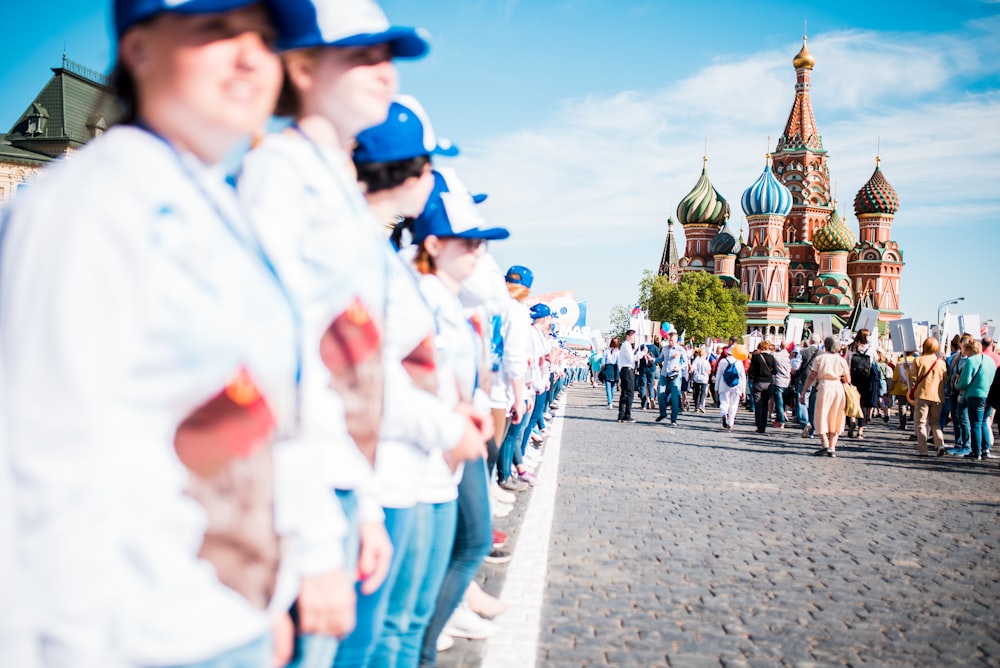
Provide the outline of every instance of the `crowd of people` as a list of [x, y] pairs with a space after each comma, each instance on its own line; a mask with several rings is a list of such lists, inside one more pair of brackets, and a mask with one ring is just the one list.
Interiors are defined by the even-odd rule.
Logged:
[[[679, 343], [676, 329], [670, 329], [649, 343], [636, 344], [636, 333], [630, 329], [622, 341], [613, 337], [601, 355], [592, 355], [592, 384], [603, 382], [609, 409], [618, 390], [618, 422], [630, 422], [637, 391], [640, 410], [658, 407], [657, 423], [668, 418], [674, 427], [682, 410], [705, 413], [706, 398], [710, 395], [719, 411], [723, 428], [731, 431], [741, 405], [752, 413], [757, 434], [797, 422], [803, 438], [820, 438], [819, 456], [836, 457], [838, 439], [846, 432], [846, 438], [863, 442], [867, 425], [875, 418], [889, 424], [894, 406], [900, 430], [915, 429], [910, 439], [916, 442], [916, 455], [929, 456], [928, 443], [933, 440], [937, 456], [954, 455], [978, 461], [1000, 457], [992, 454], [995, 415], [1000, 406], [1000, 357], [990, 336], [955, 335], [946, 355], [935, 337], [925, 339], [919, 356], [913, 351], [890, 358], [865, 328], [858, 331], [847, 346], [834, 336], [822, 340], [814, 334], [800, 344], [760, 340], [752, 352], [734, 336], [725, 345], [700, 347]], [[955, 438], [951, 447], [946, 447], [944, 429], [950, 423]], [[659, 376], [656, 393], [650, 379]]]
[[[0, 214], [0, 593], [0, 665], [28, 668], [195, 666], [199, 668], [375, 666], [431, 666], [456, 635], [484, 637], [504, 605], [474, 581], [484, 561], [506, 563], [505, 534], [492, 526], [532, 484], [554, 409], [567, 383], [587, 377], [589, 359], [565, 348], [553, 334], [550, 307], [530, 298], [534, 273], [522, 265], [502, 271], [486, 247], [510, 236], [507, 229], [489, 226], [477, 208], [484, 196], [471, 194], [453, 170], [435, 163], [458, 149], [436, 136], [419, 101], [397, 93], [396, 58], [421, 58], [430, 48], [422, 30], [392, 25], [371, 0], [115, 0], [113, 8], [118, 60], [111, 78], [122, 110], [122, 121], [23, 190]], [[239, 154], [238, 170], [223, 168]]]

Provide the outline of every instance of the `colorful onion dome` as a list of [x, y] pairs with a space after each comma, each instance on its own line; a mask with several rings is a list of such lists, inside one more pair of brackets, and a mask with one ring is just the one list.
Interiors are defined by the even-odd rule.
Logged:
[[747, 216], [776, 214], [786, 216], [792, 207], [792, 195], [787, 187], [777, 180], [771, 169], [771, 159], [769, 155], [764, 170], [758, 179], [742, 194], [742, 207]]
[[[703, 169], [700, 178], [690, 192], [678, 205], [676, 213], [680, 223], [684, 226], [712, 226], [718, 228], [727, 220], [730, 214], [729, 204], [725, 200], [712, 185], [707, 175], [706, 168], [703, 162]], [[707, 158], [703, 161], [707, 163]]]
[[801, 49], [793, 59], [793, 65], [795, 69], [806, 68], [812, 70], [815, 64], [815, 59], [806, 46], [807, 37], [803, 36], [803, 45]]
[[843, 221], [838, 212], [834, 210], [828, 222], [813, 234], [812, 242], [814, 249], [820, 252], [850, 251], [855, 247], [856, 237]]
[[896, 192], [885, 178], [879, 166], [879, 160], [877, 157], [875, 171], [867, 183], [860, 189], [855, 198], [854, 203], [855, 215], [870, 214], [895, 214], [899, 205], [899, 200]]
[[727, 223], [711, 241], [709, 245], [709, 252], [713, 255], [727, 255], [736, 254], [739, 250], [741, 245]]

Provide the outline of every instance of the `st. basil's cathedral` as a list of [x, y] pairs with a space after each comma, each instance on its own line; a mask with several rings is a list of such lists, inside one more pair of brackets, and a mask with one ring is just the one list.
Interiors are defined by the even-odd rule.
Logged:
[[904, 258], [896, 242], [890, 239], [891, 227], [900, 200], [884, 176], [877, 157], [874, 174], [855, 196], [854, 211], [859, 223], [859, 240], [838, 213], [832, 197], [826, 151], [817, 129], [810, 97], [810, 76], [816, 61], [804, 43], [792, 62], [796, 73], [795, 99], [784, 130], [758, 179], [742, 194], [741, 205], [746, 217], [748, 236], [734, 230], [729, 222], [730, 206], [710, 182], [705, 165], [694, 188], [677, 206], [677, 219], [684, 229], [686, 244], [684, 257], [679, 257], [673, 231], [674, 221], [671, 217], [659, 271], [675, 283], [687, 271], [710, 271], [748, 296], [747, 331], [760, 330], [763, 334], [781, 336], [788, 314], [804, 319], [808, 327], [815, 314], [831, 314], [838, 330], [860, 306], [877, 309], [882, 322], [900, 318], [900, 276]]

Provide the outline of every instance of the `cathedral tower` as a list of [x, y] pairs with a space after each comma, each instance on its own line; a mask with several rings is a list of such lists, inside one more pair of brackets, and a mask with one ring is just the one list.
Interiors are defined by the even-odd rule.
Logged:
[[740, 252], [740, 290], [750, 298], [747, 307], [747, 323], [750, 328], [759, 327], [768, 334], [782, 333], [785, 319], [789, 312], [788, 297], [788, 279], [789, 257], [785, 248], [783, 232], [788, 214], [792, 207], [792, 194], [773, 174], [769, 156], [763, 173], [743, 194], [741, 202], [749, 227], [749, 238]]
[[847, 271], [857, 296], [868, 295], [873, 305], [880, 313], [880, 320], [894, 320], [902, 315], [899, 307], [901, 270], [904, 264], [902, 254], [896, 242], [890, 239], [891, 228], [899, 203], [898, 195], [885, 178], [879, 166], [880, 159], [876, 157], [876, 166], [873, 175], [857, 194], [854, 201], [855, 214], [859, 220], [860, 234], [859, 242], [848, 257]]
[[703, 170], [693, 189], [682, 199], [677, 208], [677, 218], [684, 228], [686, 243], [686, 250], [680, 264], [682, 273], [690, 271], [714, 271], [714, 259], [710, 249], [711, 242], [730, 215], [730, 206], [711, 184], [706, 172], [707, 156], [703, 161]]
[[818, 268], [817, 258], [811, 243], [814, 232], [828, 221], [832, 211], [827, 154], [817, 128], [810, 97], [810, 77], [816, 61], [808, 49], [805, 36], [802, 47], [793, 60], [796, 76], [795, 99], [783, 132], [772, 155], [775, 175], [792, 193], [792, 207], [786, 219], [783, 234], [790, 258], [792, 284], [797, 285], [809, 285]]

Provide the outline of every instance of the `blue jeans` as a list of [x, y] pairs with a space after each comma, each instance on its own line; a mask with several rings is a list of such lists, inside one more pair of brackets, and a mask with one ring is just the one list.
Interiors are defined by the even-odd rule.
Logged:
[[498, 476], [501, 482], [511, 477], [514, 464], [519, 463], [522, 456], [521, 443], [529, 421], [529, 416], [526, 412], [518, 424], [512, 423], [501, 445], [497, 464]]
[[965, 449], [970, 447], [970, 431], [971, 427], [966, 403], [959, 404], [957, 394], [952, 396], [951, 405], [952, 418], [955, 436], [955, 448], [960, 449]]
[[417, 668], [422, 640], [434, 609], [453, 546], [457, 517], [457, 501], [436, 504], [418, 503], [414, 510], [412, 527], [403, 558], [403, 565], [390, 593], [385, 621], [370, 664], [382, 668]]
[[977, 457], [985, 453], [989, 448], [989, 439], [986, 431], [985, 410], [985, 397], [968, 397], [967, 402], [967, 412], [970, 425], [970, 432], [971, 456]]
[[469, 585], [492, 548], [492, 528], [487, 486], [487, 474], [484, 460], [477, 459], [466, 462], [459, 488], [457, 524], [453, 548], [433, 613], [426, 630], [420, 655], [420, 665], [434, 666], [436, 660], [436, 640], [449, 618], [461, 601]]
[[210, 659], [194, 663], [180, 664], [169, 668], [257, 668], [271, 665], [273, 647], [269, 636], [265, 635], [241, 647], [225, 652]]
[[523, 458], [530, 436], [532, 428], [536, 426], [541, 430], [544, 426], [543, 414], [547, 409], [546, 397], [547, 393], [544, 392], [536, 395], [534, 407], [530, 416], [527, 421], [526, 428], [521, 432], [520, 453]]
[[659, 393], [659, 416], [661, 419], [666, 417], [666, 407], [668, 402], [670, 405], [670, 419], [671, 423], [676, 423], [680, 410], [681, 378], [679, 374], [673, 381], [668, 381], [665, 376], [660, 376], [660, 384], [663, 391]]
[[777, 384], [771, 384], [772, 396], [777, 417], [776, 420], [782, 424], [786, 424], [787, 420], [784, 408], [784, 393], [787, 388], [778, 386]]
[[[795, 406], [797, 419], [801, 426], [804, 427], [811, 422], [809, 417], [808, 404], [808, 399], [805, 405], [797, 400], [799, 399], [796, 398]], [[804, 383], [804, 379], [801, 379], [797, 384], [797, 392], [800, 396]], [[810, 395], [812, 392], [810, 389]]]
[[639, 386], [640, 398], [643, 405], [651, 405], [656, 392], [656, 378], [655, 367], [641, 370], [639, 377]]
[[356, 584], [357, 606], [357, 623], [354, 631], [340, 643], [333, 666], [338, 668], [367, 666], [383, 626], [389, 602], [389, 594], [402, 566], [403, 559], [413, 524], [415, 507], [406, 508], [384, 508], [385, 526], [393, 548], [393, 552], [388, 573], [384, 582], [374, 593], [365, 595], [361, 591], [361, 583]]
[[[293, 659], [285, 668], [328, 668], [332, 665], [340, 643], [336, 637], [314, 634], [303, 634], [296, 637]], [[339, 490], [334, 491], [348, 522], [348, 532], [344, 539], [345, 559], [344, 571], [351, 577], [355, 573], [359, 549], [358, 501], [354, 490]], [[298, 628], [297, 610], [293, 607], [292, 616]]]
[[613, 405], [615, 383], [612, 381], [605, 381], [604, 386], [605, 384], [606, 395], [608, 407], [609, 406]]

